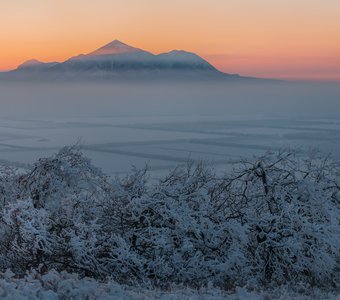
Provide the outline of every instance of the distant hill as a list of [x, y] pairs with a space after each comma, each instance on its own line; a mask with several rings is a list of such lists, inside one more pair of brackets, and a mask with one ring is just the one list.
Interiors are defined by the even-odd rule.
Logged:
[[54, 62], [44, 63], [37, 60], [29, 60], [18, 66], [15, 70], [2, 74], [1, 78], [11, 78], [48, 80], [69, 79], [88, 79], [109, 80], [114, 79], [118, 80], [133, 79], [194, 79], [214, 80], [219, 79], [244, 79], [247, 77], [242, 77], [236, 74], [229, 74], [221, 72], [208, 62], [196, 54], [181, 50], [174, 50], [169, 52], [156, 55], [144, 50], [127, 45], [117, 40], [115, 40], [94, 51], [87, 54], [83, 54], [70, 58], [62, 63]]

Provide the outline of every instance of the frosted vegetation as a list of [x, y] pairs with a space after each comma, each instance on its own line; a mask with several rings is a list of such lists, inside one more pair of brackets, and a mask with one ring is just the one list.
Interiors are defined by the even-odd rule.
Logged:
[[314, 288], [336, 292], [340, 289], [339, 266], [340, 254], [340, 206], [339, 163], [317, 153], [302, 157], [291, 151], [268, 153], [260, 157], [239, 161], [226, 175], [216, 175], [213, 169], [203, 164], [191, 163], [175, 169], [156, 181], [149, 180], [147, 169], [131, 171], [128, 176], [113, 178], [105, 175], [86, 158], [77, 147], [65, 147], [52, 157], [39, 159], [29, 171], [17, 170], [7, 167], [1, 168], [0, 185], [0, 273], [12, 274], [6, 282], [13, 287], [12, 278], [24, 278], [30, 272], [39, 277], [49, 274], [62, 277], [72, 273], [81, 278], [92, 278], [98, 281], [113, 281], [120, 284], [165, 289], [180, 285], [192, 288], [213, 287], [229, 291], [241, 285], [249, 290], [278, 288], [284, 286], [307, 291]]

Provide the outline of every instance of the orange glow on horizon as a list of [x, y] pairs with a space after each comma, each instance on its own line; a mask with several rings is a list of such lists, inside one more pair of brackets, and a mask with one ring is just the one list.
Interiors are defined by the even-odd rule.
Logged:
[[280, 1], [260, 0], [251, 2], [247, 0], [212, 1], [198, 0], [174, 0], [170, 2], [155, 0], [99, 0], [95, 1], [85, 0], [68, 1], [64, 0], [21, 0], [15, 3], [10, 0], [3, 0], [0, 4], [0, 26], [5, 29], [0, 32], [0, 71], [13, 69], [23, 62], [33, 58], [43, 61], [63, 61], [78, 54], [91, 52], [114, 39], [118, 39], [130, 45], [155, 53], [167, 52], [173, 49], [181, 49], [194, 52], [206, 59], [216, 67], [225, 72], [250, 76], [301, 79], [340, 80], [340, 2], [335, 0], [292, 0]]

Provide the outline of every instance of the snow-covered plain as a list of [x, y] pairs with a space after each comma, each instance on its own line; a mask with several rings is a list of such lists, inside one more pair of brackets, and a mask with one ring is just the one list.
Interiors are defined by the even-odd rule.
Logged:
[[147, 163], [156, 174], [189, 160], [207, 160], [222, 170], [228, 167], [229, 161], [244, 156], [260, 154], [269, 149], [278, 149], [284, 147], [304, 148], [315, 147], [339, 157], [340, 149], [340, 88], [337, 84], [277, 83], [251, 83], [202, 84], [188, 83], [166, 84], [162, 83], [106, 84], [57, 83], [53, 84], [0, 83], [0, 161], [23, 166], [31, 163], [40, 157], [50, 155], [63, 146], [79, 142], [84, 148], [86, 155], [93, 159], [94, 164], [100, 167], [109, 174], [124, 173], [131, 169], [131, 166], [142, 167]]

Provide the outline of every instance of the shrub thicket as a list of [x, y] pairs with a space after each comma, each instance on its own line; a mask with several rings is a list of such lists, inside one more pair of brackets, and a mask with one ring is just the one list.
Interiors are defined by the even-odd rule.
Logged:
[[19, 276], [31, 269], [47, 272], [53, 269], [71, 272], [100, 279], [111, 278], [122, 283], [164, 286], [174, 283], [197, 287], [211, 284], [227, 289], [237, 285], [249, 284], [267, 286], [301, 283], [321, 287], [339, 288], [340, 237], [339, 232], [340, 202], [339, 165], [331, 160], [315, 155], [300, 157], [291, 152], [269, 153], [249, 161], [239, 161], [228, 174], [219, 176], [203, 164], [191, 164], [175, 169], [155, 183], [149, 183], [146, 170], [135, 170], [125, 177], [109, 178], [91, 164], [76, 147], [64, 148], [55, 156], [39, 160], [29, 172], [15, 172], [7, 168], [1, 170], [0, 185], [0, 273], [9, 268]]

